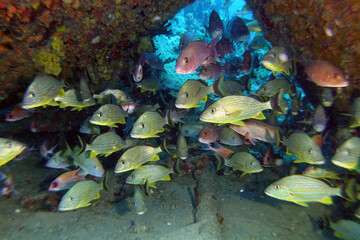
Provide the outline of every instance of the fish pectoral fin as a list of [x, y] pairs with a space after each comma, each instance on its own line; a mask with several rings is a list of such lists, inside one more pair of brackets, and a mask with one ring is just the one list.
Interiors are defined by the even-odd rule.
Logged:
[[199, 102], [206, 102], [207, 100], [207, 95], [203, 96], [205, 97]]
[[287, 147], [286, 151], [286, 155], [292, 155], [292, 154]]
[[90, 201], [89, 203], [85, 203], [79, 206], [79, 208], [84, 207], [90, 206], [91, 205]]
[[125, 124], [125, 118], [123, 118], [118, 122], [121, 124]]
[[157, 155], [155, 155], [151, 161], [156, 161], [160, 160], [159, 156]]
[[328, 197], [325, 197], [322, 199], [318, 201], [318, 202], [329, 205], [333, 204], [333, 201], [331, 197], [330, 196], [326, 196]]
[[[247, 172], [243, 172], [240, 176], [241, 177], [247, 174]], [[235, 170], [235, 169], [234, 168], [234, 170]]]
[[261, 111], [253, 118], [258, 119], [266, 119], [266, 118], [262, 112]]
[[160, 180], [164, 181], [170, 181], [171, 180], [170, 175], [166, 175], [165, 177]]
[[59, 106], [59, 103], [53, 100], [49, 102], [48, 101], [47, 105], [54, 106]]
[[308, 204], [306, 202], [296, 201], [292, 201], [295, 203], [302, 206], [307, 207], [308, 207]]
[[[118, 126], [114, 124], [111, 124], [106, 126], [111, 127], [117, 128]], [[121, 123], [121, 122], [120, 121], [120, 123]]]
[[298, 159], [293, 162], [295, 163], [302, 163], [307, 162], [301, 159]]
[[94, 199], [96, 199], [100, 198], [100, 193], [98, 192]]

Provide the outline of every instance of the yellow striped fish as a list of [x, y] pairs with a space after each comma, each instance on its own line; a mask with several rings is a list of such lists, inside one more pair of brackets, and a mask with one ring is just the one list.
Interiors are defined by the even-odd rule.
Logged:
[[277, 94], [269, 101], [264, 103], [250, 96], [241, 96], [237, 95], [227, 96], [220, 99], [207, 108], [200, 116], [200, 120], [204, 122], [219, 123], [231, 123], [237, 125], [244, 126], [244, 122], [242, 120], [253, 118], [256, 119], [266, 119], [262, 112], [264, 110], [268, 109], [272, 109], [279, 112], [285, 112], [284, 108], [282, 105], [282, 98], [283, 94], [282, 90]]
[[326, 179], [341, 179], [336, 172], [329, 170], [321, 168], [316, 167], [311, 165], [312, 166], [308, 166], [303, 173], [304, 176], [315, 178]]
[[54, 105], [50, 103], [56, 96], [64, 94], [64, 90], [62, 89], [65, 83], [59, 81], [52, 77], [44, 75], [45, 76], [37, 76], [34, 80], [29, 86], [25, 92], [22, 104], [22, 108], [27, 109], [33, 108], [41, 106], [45, 106], [48, 104]]
[[103, 176], [105, 171], [104, 170], [103, 166], [99, 160], [96, 156], [91, 156], [91, 152], [89, 151], [85, 151], [82, 153], [74, 159], [74, 164], [79, 166], [83, 171], [89, 174], [97, 177], [101, 177]]
[[350, 128], [355, 128], [360, 126], [360, 97], [359, 97], [355, 99], [351, 107], [351, 114], [353, 118], [352, 123], [350, 126]]
[[300, 175], [292, 175], [283, 178], [273, 183], [265, 189], [265, 193], [269, 196], [282, 200], [293, 202], [302, 206], [308, 206], [307, 202], [318, 202], [329, 205], [333, 203], [331, 196], [342, 196], [340, 187], [338, 188], [333, 188], [328, 185], [322, 181], [317, 179]]
[[175, 106], [178, 108], [185, 109], [199, 107], [198, 103], [201, 102], [206, 102], [207, 100], [207, 94], [212, 93], [214, 93], [213, 86], [214, 85], [208, 86], [206, 82], [200, 79], [196, 80], [192, 79], [188, 79], [182, 86], [179, 91], [176, 99]]
[[145, 198], [144, 191], [142, 187], [138, 185], [136, 187], [135, 185], [134, 198], [134, 202], [135, 210], [137, 214], [137, 215], [141, 215], [145, 213], [147, 209], [146, 210]]
[[87, 144], [86, 146], [86, 150], [90, 150], [92, 152], [92, 156], [95, 156], [99, 154], [102, 155], [108, 156], [114, 152], [119, 151], [125, 147], [125, 142], [120, 136], [113, 132], [107, 132], [96, 137], [91, 144]]
[[262, 172], [263, 168], [259, 161], [251, 154], [246, 152], [236, 152], [228, 158], [225, 158], [225, 164], [231, 166], [234, 170], [238, 170], [243, 171], [242, 176], [248, 173], [255, 173]]
[[90, 180], [85, 180], [83, 181], [78, 182], [72, 187], [71, 187], [69, 191], [63, 196], [61, 201], [58, 207], [58, 211], [68, 211], [84, 207], [91, 205], [90, 201], [95, 200], [93, 199], [98, 199], [100, 196], [99, 192], [103, 189], [103, 184], [94, 182], [96, 181]]
[[112, 104], [107, 104], [102, 106], [96, 111], [94, 113], [90, 119], [89, 122], [93, 124], [98, 125], [112, 127], [117, 127], [117, 123], [125, 124], [125, 119], [128, 115], [120, 106]]
[[179, 129], [178, 134], [176, 149], [177, 151], [177, 155], [180, 159], [184, 160], [188, 158], [188, 147], [186, 139], [181, 132], [181, 129]]
[[15, 140], [4, 138], [0, 138], [0, 166], [4, 165], [5, 164], [13, 159], [27, 148], [25, 144]]
[[154, 147], [145, 145], [141, 145], [130, 148], [123, 153], [123, 154], [118, 161], [115, 167], [115, 173], [120, 173], [139, 168], [144, 168], [141, 165], [147, 162], [152, 161], [157, 161], [160, 159], [158, 155], [158, 153], [162, 152], [167, 151], [167, 150], [164, 143], [158, 147]]
[[360, 173], [360, 138], [356, 137], [352, 137], [346, 141], [337, 149], [335, 154], [332, 158], [331, 162], [336, 165], [347, 169], [354, 170], [355, 170]]
[[331, 227], [334, 231], [334, 235], [339, 238], [341, 239], [350, 240], [359, 240], [360, 238], [360, 224], [356, 222], [346, 219], [342, 219], [334, 223], [332, 222], [330, 222], [330, 229]]
[[97, 99], [98, 103], [101, 104], [107, 101], [106, 97], [112, 95], [116, 98], [116, 102], [119, 106], [121, 104], [133, 102], [133, 101], [124, 91], [117, 89], [108, 89], [98, 94], [94, 94], [92, 98]]
[[288, 79], [284, 78], [276, 78], [276, 79], [269, 81], [262, 85], [256, 92], [257, 95], [268, 97], [272, 97], [282, 89], [283, 89], [284, 93], [288, 93], [292, 88], [292, 84]]
[[172, 169], [159, 165], [144, 165], [143, 164], [142, 169], [136, 169], [127, 177], [126, 182], [128, 184], [144, 184], [147, 182], [150, 187], [156, 188], [155, 183], [159, 181], [171, 181], [170, 174], [173, 173]]
[[310, 164], [314, 164], [318, 165], [326, 163], [325, 162], [324, 156], [323, 156], [320, 148], [307, 134], [303, 133], [292, 133], [289, 137], [283, 140], [283, 143], [286, 145], [287, 149], [286, 154], [290, 155], [291, 154], [298, 158], [298, 159], [293, 162], [295, 163], [300, 163], [304, 162]]
[[60, 102], [59, 107], [62, 108], [68, 107], [72, 107], [72, 111], [76, 110], [81, 112], [82, 108], [87, 107], [94, 105], [95, 105], [95, 100], [93, 99], [92, 98], [87, 101], [84, 101], [82, 98], [81, 94], [74, 89], [69, 89], [71, 90], [66, 91], [64, 95], [59, 96], [55, 97], [54, 101]]
[[290, 71], [292, 68], [292, 61], [290, 58], [290, 56], [285, 48], [280, 46], [276, 46], [272, 48], [264, 55], [264, 56], [261, 62], [266, 68], [272, 71], [274, 75], [278, 72], [288, 75], [290, 75]]
[[164, 131], [164, 126], [168, 123], [166, 118], [160, 112], [156, 111], [146, 111], [140, 116], [134, 124], [133, 128], [130, 134], [132, 138], [149, 138], [158, 137], [160, 136], [156, 133], [160, 133]]

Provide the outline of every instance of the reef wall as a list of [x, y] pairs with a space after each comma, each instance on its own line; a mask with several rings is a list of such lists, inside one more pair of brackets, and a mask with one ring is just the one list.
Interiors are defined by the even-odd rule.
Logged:
[[[343, 89], [341, 93], [337, 95], [335, 106], [338, 110], [348, 110], [344, 106], [350, 105], [351, 98], [360, 95], [359, 90], [360, 86], [359, 82], [360, 78], [360, 2], [357, 0], [344, 0], [340, 1], [328, 0], [309, 1], [305, 0], [246, 0], [247, 4], [253, 10], [254, 16], [262, 25], [265, 38], [270, 41], [273, 46], [280, 45], [288, 47], [292, 49], [297, 62], [299, 76], [297, 77], [302, 85], [308, 85], [307, 81], [300, 81], [307, 77], [301, 73], [302, 68], [308, 64], [313, 59], [321, 59], [326, 60], [341, 68], [351, 81], [351, 86]], [[311, 84], [311, 90], [315, 87], [318, 93], [320, 88]]]
[[52, 74], [66, 80], [76, 78], [74, 72], [80, 73], [86, 70], [95, 84], [100, 83], [107, 85], [112, 84], [121, 78], [121, 73], [129, 74], [129, 70], [132, 66], [132, 59], [137, 59], [138, 51], [142, 48], [148, 51], [153, 51], [151, 37], [167, 30], [163, 25], [175, 15], [178, 10], [195, 1], [193, 0], [174, 1], [176, 0], [159, 1], [143, 0], [64, 0], [60, 1], [52, 0], [22, 0], [18, 1], [0, 0], [0, 105], [4, 106], [20, 100], [25, 89], [37, 73], [43, 73]]

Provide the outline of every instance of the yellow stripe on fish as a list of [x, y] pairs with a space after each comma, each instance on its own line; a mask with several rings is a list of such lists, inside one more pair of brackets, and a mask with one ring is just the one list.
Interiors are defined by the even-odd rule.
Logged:
[[120, 173], [139, 168], [142, 168], [141, 165], [147, 162], [152, 161], [158, 161], [159, 159], [158, 153], [163, 152], [162, 147], [163, 149], [163, 146], [155, 147], [144, 145], [139, 145], [141, 146], [137, 146], [127, 149], [123, 154], [118, 161], [115, 167], [115, 173]]
[[236, 152], [227, 159], [225, 159], [225, 163], [226, 165], [230, 165], [233, 169], [234, 170], [238, 170], [243, 171], [242, 175], [241, 176], [245, 175], [247, 173], [255, 173], [262, 172], [263, 168], [260, 163], [252, 154], [245, 152]]
[[332, 204], [333, 202], [331, 196], [341, 196], [341, 188], [333, 188], [329, 186], [325, 183], [320, 180], [313, 178], [300, 175], [292, 175], [283, 178], [273, 183], [265, 189], [265, 193], [269, 196], [282, 200], [289, 201], [293, 202], [302, 206], [308, 206], [307, 202], [320, 202], [326, 204]]
[[59, 96], [55, 97], [55, 99], [53, 100], [60, 102], [60, 103], [59, 107], [62, 108], [69, 107], [73, 107], [72, 110], [76, 110], [80, 111], [83, 109], [81, 108], [88, 107], [94, 105], [95, 105], [95, 100], [91, 98], [89, 101], [84, 101], [81, 96], [80, 92], [78, 92], [74, 89], [69, 89], [71, 90], [66, 91], [64, 95]]
[[26, 146], [25, 144], [15, 140], [4, 138], [0, 138], [0, 167], [13, 159], [23, 151], [25, 150]]
[[126, 182], [126, 183], [131, 184], [143, 184], [147, 181], [150, 187], [156, 188], [155, 183], [158, 181], [170, 181], [171, 179], [169, 175], [173, 172], [172, 169], [159, 165], [144, 165], [143, 164], [142, 169], [136, 169], [127, 177]]
[[59, 81], [54, 78], [50, 76], [44, 76], [37, 76], [34, 80], [29, 86], [25, 92], [22, 104], [22, 108], [27, 109], [48, 105], [56, 96], [64, 94], [62, 89], [65, 83]]
[[98, 154], [103, 155], [108, 156], [114, 152], [119, 151], [125, 147], [125, 142], [120, 136], [113, 132], [107, 132], [96, 137], [91, 144], [87, 144], [86, 146], [86, 150], [90, 150], [93, 154], [93, 156]]
[[337, 149], [335, 154], [332, 158], [332, 163], [336, 165], [347, 169], [354, 170], [355, 170], [360, 173], [360, 138], [356, 137], [352, 137], [346, 141]]
[[85, 180], [76, 183], [63, 197], [58, 207], [58, 211], [68, 211], [84, 207], [91, 205], [90, 201], [95, 200], [93, 199], [98, 199], [100, 196], [99, 192], [103, 189], [103, 185], [95, 182], [96, 181], [90, 180]]
[[102, 106], [96, 111], [94, 113], [89, 121], [91, 123], [97, 125], [112, 127], [117, 127], [117, 123], [125, 124], [125, 119], [128, 115], [120, 106], [112, 104], [107, 104]]
[[261, 112], [264, 110], [271, 109], [275, 110], [279, 112], [285, 112], [284, 108], [281, 102], [283, 93], [282, 90], [277, 94], [269, 101], [264, 103], [250, 96], [239, 96], [237, 95], [227, 96], [220, 99], [207, 108], [200, 116], [200, 120], [205, 122], [218, 123], [231, 123], [237, 125], [243, 126], [245, 123], [241, 120], [250, 119], [265, 119], [265, 115]]
[[192, 79], [188, 79], [182, 86], [178, 92], [175, 104], [176, 107], [185, 109], [199, 107], [198, 103], [201, 102], [205, 102], [207, 99], [207, 94], [212, 93], [213, 93], [213, 88], [212, 86], [208, 86], [204, 81], [200, 79], [196, 80]]
[[147, 138], [158, 137], [160, 136], [156, 133], [160, 133], [164, 131], [164, 125], [167, 124], [166, 118], [160, 113], [156, 111], [147, 111], [140, 116], [135, 123], [132, 130], [130, 134], [132, 138]]
[[297, 163], [301, 163], [304, 162], [310, 164], [324, 164], [325, 162], [324, 156], [323, 156], [320, 148], [307, 134], [303, 133], [292, 133], [289, 137], [283, 140], [283, 143], [286, 145], [287, 149], [287, 154], [291, 154], [298, 158], [298, 159], [293, 162]]

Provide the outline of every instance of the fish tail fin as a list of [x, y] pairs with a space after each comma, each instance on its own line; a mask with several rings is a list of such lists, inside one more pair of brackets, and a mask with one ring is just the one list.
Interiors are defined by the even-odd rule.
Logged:
[[84, 152], [86, 149], [86, 145], [80, 136], [78, 134], [78, 138], [80, 143], [80, 149], [78, 155], [80, 155], [80, 153]]
[[168, 153], [171, 157], [171, 154], [167, 148], [166, 144], [167, 146], [166, 142], [166, 138], [164, 138], [163, 142], [160, 146], [160, 148], [162, 151]]
[[348, 182], [342, 185], [335, 190], [337, 196], [340, 196], [350, 201], [351, 202], [356, 202], [360, 196], [358, 196], [358, 193], [356, 184], [356, 180], [355, 178], [351, 178]]
[[225, 159], [216, 153], [214, 154], [215, 158], [219, 161], [217, 162], [219, 163], [215, 164], [217, 173], [221, 168], [223, 168], [225, 165]]
[[213, 92], [217, 95], [221, 96], [219, 97], [224, 97], [224, 94], [222, 93], [221, 86], [223, 84], [224, 80], [224, 74], [221, 74], [212, 85]]
[[165, 117], [166, 123], [172, 127], [176, 126], [175, 125], [175, 124], [172, 119], [172, 113], [173, 109], [171, 108], [168, 112]]
[[285, 106], [284, 107], [282, 102], [283, 96], [284, 93], [282, 88], [278, 93], [273, 96], [270, 100], [271, 109], [282, 114], [286, 113]]
[[276, 127], [275, 133], [276, 137], [276, 147], [277, 147], [279, 148], [283, 141], [283, 137], [284, 139], [282, 132], [281, 134], [280, 128]]
[[109, 171], [108, 169], [105, 173], [102, 183], [103, 187], [104, 190], [109, 191], [108, 182], [109, 175]]
[[145, 190], [146, 194], [146, 195], [151, 196], [152, 196], [150, 191], [150, 187], [147, 179], [144, 185]]

